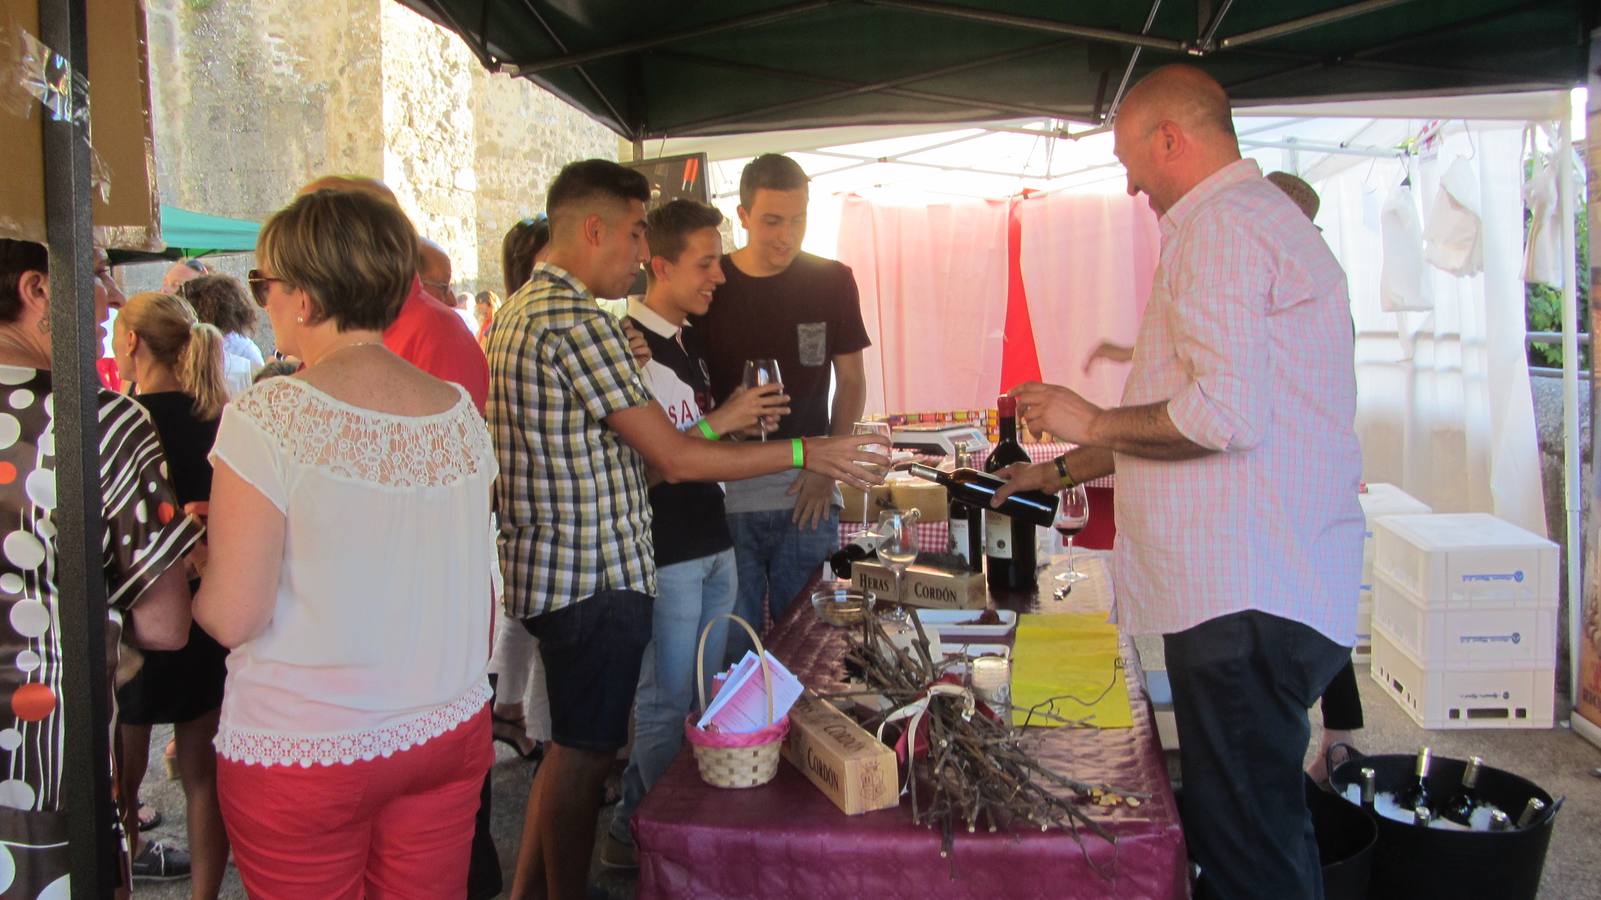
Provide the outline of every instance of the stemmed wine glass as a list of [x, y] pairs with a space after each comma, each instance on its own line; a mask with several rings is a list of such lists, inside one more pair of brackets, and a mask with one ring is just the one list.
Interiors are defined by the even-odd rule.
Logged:
[[1087, 575], [1078, 572], [1074, 563], [1073, 550], [1074, 537], [1089, 523], [1089, 504], [1084, 485], [1076, 484], [1061, 491], [1057, 513], [1053, 522], [1054, 529], [1060, 534], [1067, 549], [1069, 569], [1056, 575], [1054, 579], [1064, 583], [1058, 594], [1065, 594], [1072, 584], [1087, 579]]
[[[880, 452], [886, 457], [892, 456], [892, 438], [891, 427], [887, 422], [869, 421], [859, 421], [853, 424], [852, 435], [875, 435], [881, 438], [880, 442], [864, 446], [864, 450]], [[887, 475], [886, 466], [873, 463], [857, 463], [867, 470], [881, 478]]]
[[[757, 358], [746, 360], [744, 368], [742, 381], [744, 388], [749, 389], [780, 382], [781, 378], [777, 361], [771, 358]], [[769, 431], [776, 427], [776, 418], [770, 423], [766, 416], [757, 424], [760, 429], [760, 440], [765, 442]]]
[[901, 581], [904, 570], [915, 560], [918, 550], [916, 524], [919, 517], [917, 510], [905, 511], [897, 509], [891, 509], [880, 512], [876, 530], [884, 539], [877, 549], [877, 557], [894, 574], [894, 595], [899, 602], [901, 595]]

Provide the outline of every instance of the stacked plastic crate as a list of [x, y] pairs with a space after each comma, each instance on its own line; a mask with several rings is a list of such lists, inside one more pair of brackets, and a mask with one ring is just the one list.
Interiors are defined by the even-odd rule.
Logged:
[[1521, 528], [1486, 514], [1393, 515], [1375, 521], [1371, 675], [1424, 728], [1544, 728], [1553, 725], [1558, 575], [1557, 545]]
[[1432, 508], [1391, 484], [1375, 483], [1363, 485], [1359, 498], [1365, 519], [1361, 579], [1358, 603], [1358, 620], [1352, 658], [1359, 663], [1368, 662], [1371, 650], [1371, 624], [1373, 604], [1374, 523], [1383, 516], [1432, 513]]

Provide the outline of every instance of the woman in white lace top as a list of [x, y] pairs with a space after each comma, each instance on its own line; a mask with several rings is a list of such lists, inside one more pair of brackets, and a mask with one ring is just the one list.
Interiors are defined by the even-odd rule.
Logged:
[[280, 349], [307, 362], [297, 376], [268, 379], [237, 397], [224, 412], [215, 448], [208, 573], [195, 606], [196, 620], [231, 651], [218, 737], [219, 792], [237, 865], [251, 897], [462, 896], [479, 789], [492, 757], [486, 673], [493, 615], [489, 502], [496, 466], [485, 424], [462, 389], [422, 373], [383, 347], [382, 331], [399, 310], [415, 272], [416, 233], [398, 208], [365, 193], [318, 191], [303, 196], [268, 220], [261, 233], [251, 287], [271, 321]]

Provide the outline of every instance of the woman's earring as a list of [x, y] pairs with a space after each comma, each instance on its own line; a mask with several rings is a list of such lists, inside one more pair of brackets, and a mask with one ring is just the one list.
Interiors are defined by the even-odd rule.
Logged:
[[304, 324], [306, 320], [304, 316], [298, 316], [296, 320], [298, 324]]

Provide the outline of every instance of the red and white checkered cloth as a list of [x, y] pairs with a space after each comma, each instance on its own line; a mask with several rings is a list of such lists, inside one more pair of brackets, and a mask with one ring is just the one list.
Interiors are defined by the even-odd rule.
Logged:
[[[1053, 459], [1075, 448], [1076, 445], [1060, 442], [1049, 442], [1047, 443], [1023, 443], [1023, 447], [1033, 461], [1037, 463]], [[1091, 480], [1083, 483], [1086, 487], [1109, 488], [1115, 487], [1115, 475], [1108, 475], [1103, 477]]]
[[[915, 529], [919, 552], [945, 552], [948, 541], [948, 522], [919, 522]], [[839, 522], [839, 538], [841, 546], [845, 545], [857, 534], [871, 529], [873, 523], [849, 522]]]

